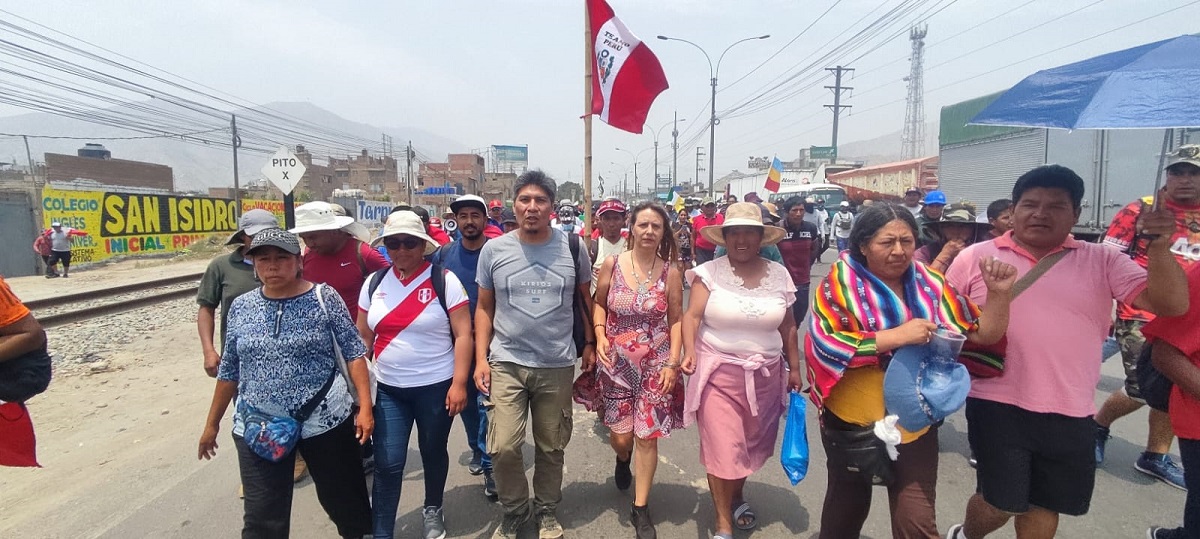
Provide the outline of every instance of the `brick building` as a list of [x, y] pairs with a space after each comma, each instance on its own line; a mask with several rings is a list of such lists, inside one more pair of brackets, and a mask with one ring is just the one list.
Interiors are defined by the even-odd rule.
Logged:
[[486, 173], [479, 192], [480, 196], [487, 200], [498, 199], [504, 201], [511, 201], [514, 197], [513, 189], [515, 185], [518, 175], [515, 173]]
[[[365, 148], [359, 156], [351, 156], [344, 159], [330, 157], [328, 168], [332, 170], [332, 186], [338, 189], [359, 189], [365, 192], [369, 198], [378, 198], [386, 194], [392, 202], [402, 200], [405, 196], [398, 173], [397, 162], [394, 158], [385, 156], [372, 157]], [[318, 191], [313, 189], [314, 197]]]
[[169, 191], [174, 191], [174, 180], [172, 168], [165, 165], [112, 158], [111, 153], [99, 144], [87, 144], [74, 155], [48, 153], [44, 154], [47, 182], [68, 182], [76, 180], [91, 180], [104, 185], [148, 188]]
[[480, 186], [484, 179], [485, 158], [475, 154], [449, 154], [446, 163], [422, 163], [418, 170], [416, 187], [420, 189], [431, 187], [436, 188], [449, 186], [455, 188], [458, 194], [479, 193]]
[[[336, 172], [334, 168], [326, 165], [313, 164], [312, 155], [303, 145], [297, 145], [293, 154], [305, 165], [306, 169], [297, 187], [309, 192], [314, 200], [329, 201], [334, 190], [343, 188], [341, 184], [335, 181]], [[273, 192], [280, 192], [272, 185]], [[330, 157], [329, 162], [334, 161]]]

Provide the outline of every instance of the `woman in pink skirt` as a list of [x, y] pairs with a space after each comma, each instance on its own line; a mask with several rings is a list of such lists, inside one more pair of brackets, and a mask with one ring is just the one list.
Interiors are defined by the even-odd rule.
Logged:
[[761, 209], [753, 203], [734, 203], [728, 208], [724, 224], [704, 227], [700, 232], [705, 238], [726, 249], [728, 254], [686, 272], [693, 291], [682, 325], [685, 353], [681, 369], [689, 376], [685, 405], [685, 425], [697, 422], [700, 430], [700, 460], [705, 467], [716, 514], [714, 539], [731, 539], [734, 526], [745, 531], [756, 526], [756, 516], [742, 494], [746, 478], [762, 466], [773, 453], [788, 388], [799, 391], [801, 384], [798, 341], [794, 318], [789, 314], [796, 290], [785, 266], [759, 257], [759, 248], [777, 243], [786, 233], [781, 228], [763, 225]]
[[600, 363], [594, 377], [585, 372], [576, 386], [576, 400], [599, 412], [610, 433], [610, 443], [616, 455], [614, 478], [617, 489], [625, 490], [636, 480], [631, 519], [637, 539], [653, 539], [657, 535], [646, 506], [658, 460], [657, 441], [683, 425], [683, 387], [680, 378], [682, 275], [676, 263], [677, 249], [666, 211], [655, 203], [642, 203], [630, 212], [630, 232], [627, 251], [606, 259], [599, 271], [593, 318], [596, 323], [597, 357]]

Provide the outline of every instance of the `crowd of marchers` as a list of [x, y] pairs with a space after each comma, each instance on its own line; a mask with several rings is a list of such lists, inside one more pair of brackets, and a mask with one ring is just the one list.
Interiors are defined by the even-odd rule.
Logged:
[[[557, 204], [555, 181], [537, 170], [519, 177], [511, 203], [462, 195], [450, 205], [451, 235], [423, 207], [397, 206], [375, 233], [331, 203], [311, 202], [296, 209], [296, 227], [283, 231], [271, 213], [246, 211], [228, 243], [237, 248], [212, 260], [200, 285], [198, 322], [205, 371], [218, 381], [197, 454], [210, 459], [219, 448], [221, 422], [232, 404], [232, 434], [244, 498], [243, 537], [288, 537], [294, 481], [311, 474], [318, 499], [342, 537], [393, 537], [413, 427], [423, 470], [423, 536], [444, 538], [455, 517], [443, 499], [449, 467], [448, 438], [460, 415], [483, 494], [500, 502], [493, 538], [513, 538], [530, 522], [544, 539], [564, 536], [558, 514], [575, 402], [594, 412], [610, 433], [615, 487], [634, 490], [629, 535], [656, 537], [650, 506], [659, 446], [675, 429], [697, 428], [713, 506], [712, 538], [725, 539], [756, 526], [758, 517], [743, 485], [775, 453], [789, 392], [805, 391], [816, 409], [828, 483], [818, 527], [821, 538], [858, 537], [877, 486], [887, 491], [893, 537], [941, 537], [936, 508], [939, 428], [946, 416], [965, 408], [977, 490], [944, 537], [980, 539], [1012, 522], [1018, 538], [1054, 537], [1061, 515], [1085, 516], [1112, 422], [1149, 403], [1149, 438], [1134, 468], [1188, 492], [1180, 527], [1149, 527], [1150, 539], [1196, 537], [1200, 528], [1200, 268], [1200, 146], [1184, 146], [1169, 155], [1162, 191], [1122, 208], [1098, 244], [1072, 237], [1084, 193], [1083, 179], [1062, 165], [1039, 166], [1016, 179], [1010, 199], [991, 203], [982, 219], [969, 204], [948, 204], [943, 193], [911, 191], [902, 204], [875, 202], [826, 214], [818, 201], [793, 198], [778, 207], [754, 198], [676, 206], [605, 199], [591, 209], [596, 230], [586, 235], [574, 204]], [[37, 322], [0, 279], [0, 364], [46, 346]], [[1105, 341], [1116, 341], [1126, 372], [1125, 386], [1096, 410], [1093, 402]], [[0, 439], [7, 466], [32, 453], [29, 439]], [[832, 243], [837, 253], [826, 276], [810, 283], [813, 265]], [[530, 431], [535, 452], [531, 487], [521, 452]], [[72, 231], [56, 229], [43, 236], [53, 254]], [[1183, 468], [1167, 455], [1176, 436]], [[25, 415], [23, 402], [0, 403]]]

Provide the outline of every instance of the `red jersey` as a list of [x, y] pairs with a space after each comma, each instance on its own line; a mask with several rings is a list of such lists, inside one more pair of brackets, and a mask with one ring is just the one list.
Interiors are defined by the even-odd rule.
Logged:
[[358, 305], [359, 294], [367, 276], [390, 265], [377, 250], [371, 249], [368, 245], [351, 238], [345, 244], [342, 249], [333, 255], [319, 255], [309, 249], [303, 256], [303, 278], [314, 283], [325, 283], [334, 288], [342, 299], [353, 320], [357, 320], [357, 310], [353, 308]]
[[724, 214], [717, 213], [711, 219], [707, 218], [702, 214], [692, 218], [692, 225], [694, 233], [694, 245], [696, 249], [711, 250], [715, 251], [716, 245], [704, 238], [700, 232], [705, 226], [720, 225], [724, 223]]
[[[1188, 270], [1188, 285], [1190, 305], [1188, 312], [1180, 317], [1160, 317], [1143, 327], [1143, 333], [1147, 340], [1160, 340], [1178, 349], [1187, 356], [1193, 366], [1200, 368], [1200, 332], [1195, 329], [1200, 322], [1200, 264], [1193, 264]], [[1169, 416], [1176, 435], [1183, 439], [1200, 440], [1200, 398], [1184, 391], [1177, 383], [1171, 390], [1169, 405]]]
[[[1175, 213], [1176, 221], [1176, 231], [1172, 238], [1171, 250], [1180, 264], [1186, 269], [1200, 258], [1200, 205], [1183, 205], [1164, 200], [1165, 207]], [[1125, 250], [1134, 241], [1136, 234], [1136, 224], [1143, 206], [1149, 208], [1153, 201], [1153, 197], [1145, 197], [1126, 206], [1115, 215], [1104, 237], [1104, 243]], [[1148, 321], [1155, 317], [1152, 313], [1135, 309], [1131, 306], [1119, 302], [1117, 313], [1118, 319]], [[1146, 247], [1148, 240], [1139, 240], [1137, 256], [1134, 260], [1144, 268], [1148, 266]]]

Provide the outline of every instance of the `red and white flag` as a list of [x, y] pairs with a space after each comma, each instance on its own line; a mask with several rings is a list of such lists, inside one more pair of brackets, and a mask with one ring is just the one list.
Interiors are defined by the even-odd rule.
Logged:
[[650, 49], [635, 36], [615, 15], [605, 0], [587, 0], [587, 7], [590, 19], [591, 36], [593, 41], [592, 113], [599, 115], [601, 120], [614, 127], [637, 134], [641, 133], [652, 103], [659, 94], [669, 87], [660, 63]]

